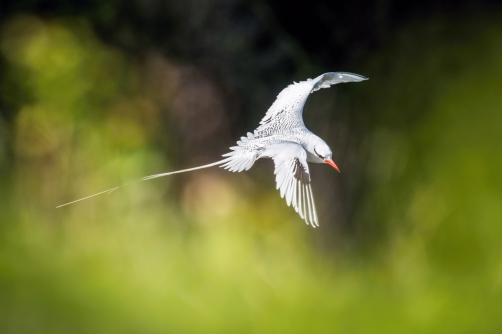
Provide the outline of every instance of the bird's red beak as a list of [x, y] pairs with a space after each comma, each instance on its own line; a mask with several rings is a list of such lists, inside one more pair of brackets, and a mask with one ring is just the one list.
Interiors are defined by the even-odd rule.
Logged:
[[335, 163], [332, 159], [327, 159], [325, 160], [324, 160], [327, 164], [331, 166], [340, 173], [341, 173], [339, 169]]

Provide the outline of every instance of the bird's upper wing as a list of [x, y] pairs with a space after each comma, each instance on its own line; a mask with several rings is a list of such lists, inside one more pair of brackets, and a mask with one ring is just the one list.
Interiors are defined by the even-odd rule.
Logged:
[[288, 206], [292, 204], [295, 210], [307, 223], [314, 227], [319, 226], [311, 186], [311, 182], [307, 160], [307, 154], [301, 145], [291, 142], [287, 142], [270, 146], [263, 155], [273, 159], [275, 167], [276, 183], [277, 187], [280, 191], [281, 197], [285, 197]]
[[338, 83], [366, 81], [366, 77], [356, 74], [344, 72], [329, 72], [319, 76], [314, 79], [309, 79], [305, 81], [294, 83], [283, 89], [264, 117], [261, 121], [257, 132], [265, 135], [269, 135], [270, 130], [286, 130], [298, 127], [304, 126], [302, 115], [304, 105], [310, 93], [318, 90], [322, 88], [326, 88]]

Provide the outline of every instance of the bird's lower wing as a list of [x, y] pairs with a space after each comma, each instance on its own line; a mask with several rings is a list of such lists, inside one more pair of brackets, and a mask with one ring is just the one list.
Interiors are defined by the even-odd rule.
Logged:
[[280, 191], [281, 197], [285, 198], [288, 205], [292, 205], [296, 211], [307, 223], [314, 227], [319, 226], [318, 219], [311, 187], [311, 182], [307, 160], [307, 154], [301, 145], [291, 142], [274, 145], [266, 149], [262, 156], [266, 156], [272, 158], [275, 166], [276, 186]]

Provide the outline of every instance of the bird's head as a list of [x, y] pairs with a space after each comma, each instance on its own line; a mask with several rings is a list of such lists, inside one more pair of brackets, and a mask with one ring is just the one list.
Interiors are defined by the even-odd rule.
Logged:
[[318, 158], [322, 160], [325, 163], [331, 166], [339, 172], [340, 172], [340, 170], [332, 159], [332, 152], [328, 145], [323, 141], [321, 141], [314, 146], [314, 152]]

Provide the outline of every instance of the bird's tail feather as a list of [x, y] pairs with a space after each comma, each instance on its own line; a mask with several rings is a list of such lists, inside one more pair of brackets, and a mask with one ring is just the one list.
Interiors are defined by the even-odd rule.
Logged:
[[58, 208], [78, 202], [99, 195], [106, 193], [109, 194], [118, 189], [132, 184], [148, 180], [180, 173], [188, 172], [197, 170], [221, 165], [228, 162], [229, 158], [228, 158], [209, 164], [192, 168], [176, 171], [165, 173], [156, 174], [144, 177], [138, 180], [132, 181], [116, 187], [82, 198], [74, 201], [57, 206], [56, 208]]

